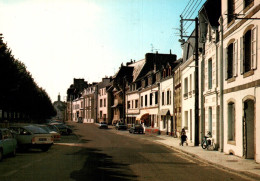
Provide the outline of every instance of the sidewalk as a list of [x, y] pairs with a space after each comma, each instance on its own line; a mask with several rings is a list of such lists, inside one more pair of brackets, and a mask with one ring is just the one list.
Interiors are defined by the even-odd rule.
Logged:
[[164, 135], [153, 135], [161, 139], [156, 140], [156, 139], [152, 141], [157, 142], [163, 144], [170, 147], [173, 147], [182, 151], [188, 154], [205, 161], [213, 164], [219, 167], [244, 174], [250, 177], [256, 178], [260, 180], [260, 164], [256, 163], [254, 160], [241, 158], [233, 155], [229, 155], [222, 152], [205, 150], [200, 146], [181, 146], [179, 145], [180, 141], [180, 139]]

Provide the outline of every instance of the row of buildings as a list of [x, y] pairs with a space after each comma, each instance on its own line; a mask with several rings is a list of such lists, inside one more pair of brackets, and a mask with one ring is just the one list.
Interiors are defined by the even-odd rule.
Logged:
[[67, 120], [76, 121], [81, 120], [85, 123], [91, 123], [105, 121], [111, 124], [120, 121], [130, 124], [137, 123], [144, 123], [147, 132], [158, 132], [177, 137], [183, 127], [186, 131], [190, 144], [198, 145], [209, 130], [212, 134], [213, 141], [220, 151], [260, 162], [260, 121], [260, 104], [260, 76], [259, 63], [260, 48], [259, 38], [260, 0], [207, 0], [198, 13], [198, 31], [194, 31], [188, 39], [182, 43], [183, 51], [182, 57], [178, 59], [174, 54], [147, 53], [144, 59], [137, 61], [131, 61], [121, 65], [117, 73], [110, 77], [106, 77], [100, 82], [90, 84], [81, 79], [74, 79], [74, 84], [68, 89], [67, 104]]

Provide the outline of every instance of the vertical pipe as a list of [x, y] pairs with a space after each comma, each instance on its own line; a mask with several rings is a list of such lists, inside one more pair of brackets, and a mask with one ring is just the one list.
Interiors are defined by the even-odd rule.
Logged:
[[195, 21], [195, 146], [198, 146], [199, 144], [199, 98], [198, 75], [198, 50], [199, 46], [198, 41], [198, 19], [196, 16]]
[[221, 40], [220, 45], [220, 58], [219, 56], [220, 62], [220, 147], [219, 151], [223, 152], [224, 146], [224, 125], [223, 108], [223, 76], [223, 18], [221, 15], [220, 20], [220, 36]]

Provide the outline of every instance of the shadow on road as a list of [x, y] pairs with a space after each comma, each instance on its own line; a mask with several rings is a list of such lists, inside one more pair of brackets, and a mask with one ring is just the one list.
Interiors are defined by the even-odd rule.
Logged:
[[137, 180], [137, 176], [132, 173], [131, 169], [128, 168], [128, 164], [126, 164], [116, 163], [112, 161], [112, 157], [100, 152], [99, 150], [87, 148], [81, 150], [77, 152], [74, 152], [73, 155], [83, 155], [87, 156], [83, 168], [77, 171], [73, 171], [70, 175], [71, 178], [76, 180], [77, 181], [85, 180], [106, 181], [124, 181]]

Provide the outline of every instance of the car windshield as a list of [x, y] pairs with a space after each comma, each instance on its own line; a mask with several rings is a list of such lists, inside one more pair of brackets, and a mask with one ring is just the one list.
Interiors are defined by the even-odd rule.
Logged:
[[38, 126], [41, 128], [50, 133], [51, 131], [49, 127], [42, 125], [43, 126]]
[[123, 123], [117, 123], [120, 125], [126, 125]]
[[56, 124], [54, 125], [58, 128], [65, 128], [65, 125], [61, 124]]
[[52, 131], [59, 132], [59, 131], [56, 127], [52, 125], [48, 125], [48, 128]]
[[24, 128], [35, 134], [44, 134], [48, 133], [48, 132], [41, 128], [36, 126], [30, 125], [29, 126], [25, 126]]

